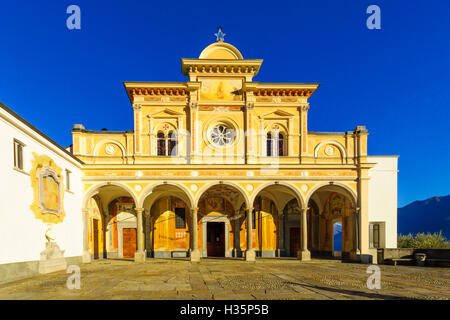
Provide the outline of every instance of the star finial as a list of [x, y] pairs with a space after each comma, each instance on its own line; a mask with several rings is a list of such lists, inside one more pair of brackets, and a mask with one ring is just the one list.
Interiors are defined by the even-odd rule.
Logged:
[[218, 28], [218, 32], [214, 34], [217, 38], [217, 42], [224, 42], [224, 38], [226, 34], [222, 32], [222, 28], [220, 25]]

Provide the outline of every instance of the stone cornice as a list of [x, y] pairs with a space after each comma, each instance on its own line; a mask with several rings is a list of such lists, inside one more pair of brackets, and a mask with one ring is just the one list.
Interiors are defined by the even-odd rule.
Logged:
[[256, 76], [258, 73], [263, 61], [262, 59], [244, 59], [240, 60], [218, 59], [188, 59], [184, 58], [181, 59], [182, 69], [182, 73], [187, 76], [192, 74], [211, 75], [216, 75], [220, 74], [221, 76], [228, 75], [249, 75]]
[[244, 83], [243, 90], [247, 92], [253, 92], [255, 96], [303, 96], [309, 98], [315, 91], [319, 86], [319, 84], [288, 83]]
[[124, 86], [127, 92], [130, 102], [133, 103], [133, 96], [140, 96], [144, 95], [151, 96], [187, 96], [188, 87], [186, 83], [172, 82], [124, 82]]

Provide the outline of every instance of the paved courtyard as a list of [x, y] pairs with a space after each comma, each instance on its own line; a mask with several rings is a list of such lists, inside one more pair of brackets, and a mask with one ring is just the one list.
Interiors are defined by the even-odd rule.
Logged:
[[283, 260], [261, 259], [254, 263], [237, 260], [228, 260], [206, 259], [199, 263], [193, 263], [182, 260], [161, 260], [151, 259], [144, 263], [121, 260], [103, 260], [81, 265], [81, 290], [69, 290], [66, 285], [69, 274], [63, 271], [0, 285], [0, 299], [179, 299], [354, 299], [450, 299], [450, 268], [438, 268], [403, 266], [381, 266], [381, 290], [369, 290], [365, 284], [369, 276], [366, 272], [368, 265], [345, 263], [329, 260], [315, 260], [308, 262], [302, 262], [295, 260]]

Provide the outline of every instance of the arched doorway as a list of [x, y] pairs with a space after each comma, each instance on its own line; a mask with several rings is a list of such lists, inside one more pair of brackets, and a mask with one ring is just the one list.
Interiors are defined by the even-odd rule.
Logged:
[[302, 248], [301, 209], [303, 205], [301, 196], [294, 186], [283, 183], [273, 183], [262, 186], [256, 193], [253, 203], [255, 209], [257, 233], [256, 231], [258, 254], [263, 257], [288, 256], [297, 257]]
[[334, 184], [328, 184], [313, 190], [309, 198], [309, 205], [313, 207], [312, 203], [315, 202], [318, 212], [317, 221], [318, 237], [317, 246], [315, 251], [317, 256], [324, 257], [335, 257], [345, 259], [355, 259], [358, 243], [358, 229], [357, 225], [358, 221], [356, 207], [356, 198], [351, 190], [345, 186]]
[[253, 222], [254, 233], [253, 237], [254, 247], [257, 256], [262, 257], [274, 257], [279, 256], [279, 237], [278, 235], [280, 223], [279, 219], [278, 210], [272, 196], [265, 191], [263, 191], [256, 198], [253, 204]]
[[137, 249], [137, 241], [135, 203], [135, 198], [133, 193], [129, 191], [127, 187], [114, 183], [105, 183], [97, 186], [89, 190], [85, 197], [83, 206], [85, 229], [84, 250], [83, 259], [87, 260], [103, 258], [133, 258]]
[[192, 245], [191, 228], [191, 215], [192, 201], [187, 191], [180, 186], [173, 184], [160, 184], [145, 190], [142, 203], [145, 210], [145, 217], [144, 221], [146, 240], [147, 256], [157, 258], [182, 258], [189, 257]]
[[[283, 207], [283, 219], [282, 223], [285, 231], [285, 256], [297, 257], [299, 252], [302, 248], [302, 220], [301, 218], [302, 212], [296, 199], [292, 199]], [[312, 199], [309, 203], [307, 214], [307, 248], [310, 252], [312, 257], [316, 256], [318, 245], [319, 232], [318, 211], [317, 205]]]
[[246, 248], [246, 228], [242, 228], [245, 218], [246, 199], [243, 192], [238, 187], [227, 184], [218, 184], [210, 186], [205, 190], [201, 194], [198, 201], [198, 223], [199, 227], [198, 240], [199, 247], [202, 257], [243, 257], [243, 252]]
[[137, 222], [134, 202], [132, 198], [128, 197], [117, 197], [108, 204], [108, 211], [106, 233], [106, 240], [105, 242], [109, 258], [134, 258], [137, 250]]

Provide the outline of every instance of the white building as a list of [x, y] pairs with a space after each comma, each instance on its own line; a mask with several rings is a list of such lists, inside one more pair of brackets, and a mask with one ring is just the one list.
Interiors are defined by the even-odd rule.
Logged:
[[[65, 251], [64, 255], [67, 261], [79, 262], [82, 254], [83, 244], [83, 227], [81, 211], [82, 192], [81, 173], [81, 162], [69, 152], [61, 147], [45, 135], [0, 102], [0, 147], [2, 151], [0, 158], [0, 191], [2, 198], [0, 205], [0, 282], [33, 275], [38, 273], [40, 254], [45, 248], [47, 223], [41, 219], [37, 219], [30, 207], [34, 200], [34, 192], [30, 175], [35, 154], [49, 156], [62, 171], [64, 195], [63, 202], [65, 215], [62, 222], [54, 224], [54, 231], [56, 235], [56, 240], [61, 249]], [[67, 176], [71, 180], [67, 184]]]

